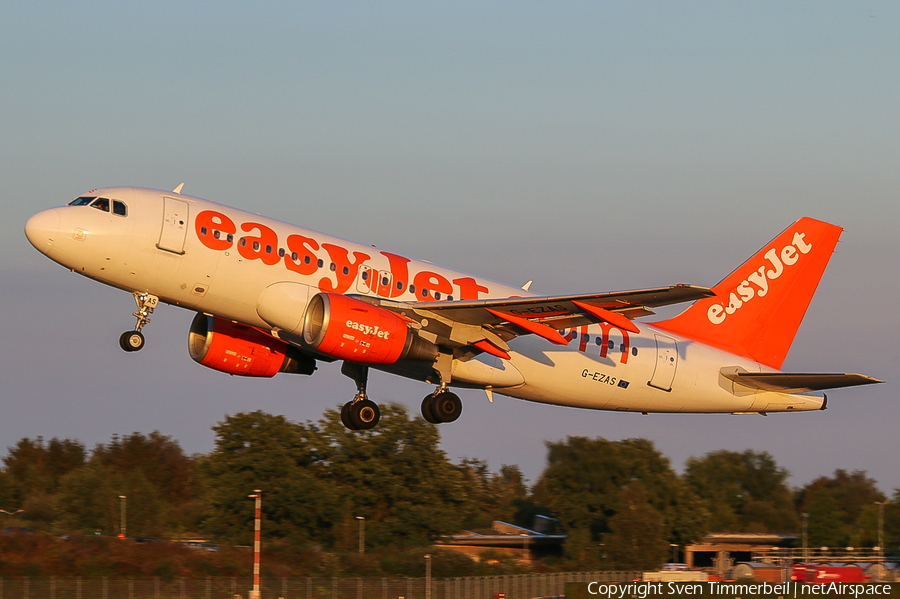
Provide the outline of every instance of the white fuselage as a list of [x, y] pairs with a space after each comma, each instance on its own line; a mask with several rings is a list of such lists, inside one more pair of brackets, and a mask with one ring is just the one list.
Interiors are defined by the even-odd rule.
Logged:
[[[374, 296], [397, 301], [445, 301], [533, 295], [521, 289], [451, 270], [211, 202], [175, 193], [126, 187], [95, 190], [88, 195], [113, 198], [128, 206], [124, 216], [86, 206], [67, 206], [44, 211], [32, 217], [26, 230], [33, 245], [52, 259], [77, 273], [127, 291], [152, 293], [167, 303], [251, 325], [293, 342], [297, 332], [274, 326], [268, 314], [280, 312], [300, 325], [308, 299], [320, 291]], [[595, 409], [646, 412], [720, 412], [731, 413], [810, 410], [823, 408], [822, 396], [754, 391], [735, 386], [719, 373], [723, 369], [756, 372], [773, 370], [754, 361], [655, 328], [638, 322], [640, 333], [629, 333], [611, 325], [601, 324], [561, 331], [570, 342], [563, 347], [531, 334], [510, 340], [509, 361], [484, 353], [466, 362], [454, 361], [452, 384], [491, 389], [502, 394], [536, 402]], [[271, 290], [277, 283], [291, 283], [290, 303]]]

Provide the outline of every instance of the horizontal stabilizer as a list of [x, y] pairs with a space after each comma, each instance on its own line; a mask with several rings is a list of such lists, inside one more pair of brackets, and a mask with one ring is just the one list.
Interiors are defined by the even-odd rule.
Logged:
[[722, 376], [747, 388], [769, 391], [787, 393], [796, 393], [862, 385], [880, 383], [884, 381], [860, 374], [850, 373], [784, 373], [780, 372], [762, 373], [738, 372], [721, 372]]

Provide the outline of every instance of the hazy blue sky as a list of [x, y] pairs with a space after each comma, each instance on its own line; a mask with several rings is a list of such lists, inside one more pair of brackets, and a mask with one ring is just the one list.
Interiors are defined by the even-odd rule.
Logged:
[[[117, 433], [161, 431], [178, 439], [189, 453], [213, 449], [211, 426], [232, 412], [260, 409], [303, 422], [351, 398], [355, 385], [327, 364], [314, 376], [242, 381], [193, 364], [185, 350], [191, 313], [169, 306], [156, 310], [144, 352], [127, 355], [117, 347], [117, 335], [133, 325], [131, 296], [69, 273], [33, 250], [22, 233], [27, 216], [99, 186], [130, 185], [171, 189], [185, 181], [185, 192], [468, 271], [549, 293], [600, 291], [684, 283], [712, 285], [794, 220], [806, 214], [844, 226], [846, 230], [785, 365], [786, 370], [861, 372], [890, 381], [874, 388], [831, 392], [827, 412], [759, 416], [619, 414], [550, 407], [465, 390], [462, 420], [440, 428], [450, 458], [469, 456], [520, 466], [533, 482], [545, 463], [545, 441], [572, 435], [651, 438], [679, 470], [687, 458], [722, 448], [769, 450], [798, 485], [838, 468], [867, 470], [886, 492], [900, 486], [896, 443], [900, 406], [894, 383], [898, 369], [900, 216], [900, 4], [893, 2], [247, 2], [4, 2], [0, 6], [0, 253], [0, 451], [24, 436], [79, 438], [90, 446]], [[430, 386], [375, 373], [368, 388], [374, 400], [399, 402], [415, 411]]]

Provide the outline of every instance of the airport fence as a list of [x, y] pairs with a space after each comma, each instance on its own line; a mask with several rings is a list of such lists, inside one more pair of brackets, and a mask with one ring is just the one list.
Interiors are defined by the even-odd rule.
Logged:
[[[430, 590], [426, 578], [302, 578], [262, 579], [260, 585], [260, 599], [492, 599], [499, 593], [503, 593], [506, 599], [530, 599], [563, 595], [566, 582], [629, 582], [640, 576], [640, 572], [572, 572], [562, 573], [430, 579]], [[16, 577], [0, 579], [0, 599], [246, 599], [252, 587], [252, 579], [225, 577], [163, 579], [159, 578], [94, 578]]]

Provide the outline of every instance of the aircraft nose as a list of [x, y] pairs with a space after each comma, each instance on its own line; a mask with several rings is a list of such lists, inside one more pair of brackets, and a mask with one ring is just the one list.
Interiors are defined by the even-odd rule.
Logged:
[[26, 222], [25, 229], [26, 236], [31, 244], [37, 249], [43, 253], [48, 253], [52, 247], [58, 233], [60, 226], [60, 215], [56, 209], [50, 209], [38, 213], [34, 215]]

